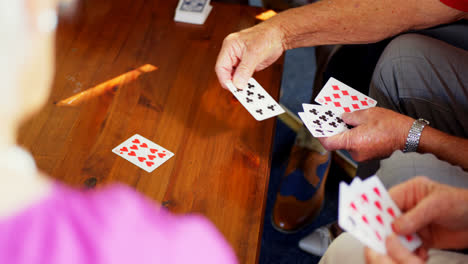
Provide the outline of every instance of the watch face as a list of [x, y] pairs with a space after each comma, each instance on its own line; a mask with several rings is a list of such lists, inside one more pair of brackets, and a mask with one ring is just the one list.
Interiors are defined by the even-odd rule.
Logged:
[[420, 118], [416, 121], [420, 121], [425, 123], [425, 125], [429, 125], [430, 123], [430, 122], [422, 118]]

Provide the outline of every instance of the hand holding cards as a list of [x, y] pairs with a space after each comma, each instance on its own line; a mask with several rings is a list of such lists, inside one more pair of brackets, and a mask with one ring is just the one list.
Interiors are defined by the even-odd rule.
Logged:
[[[338, 222], [341, 227], [367, 246], [382, 254], [386, 254], [385, 240], [387, 236], [393, 233], [391, 225], [394, 219], [401, 215], [401, 211], [396, 205], [377, 176], [373, 176], [363, 181], [356, 177], [350, 185], [340, 182]], [[422, 244], [421, 240], [417, 234], [402, 236], [399, 237], [401, 243], [412, 252]]]
[[325, 106], [308, 104], [303, 104], [304, 112], [298, 113], [300, 118], [302, 119], [305, 125], [314, 137], [327, 137], [335, 135], [345, 131], [351, 128], [340, 118], [343, 112], [339, 109], [335, 109], [329, 106]]
[[275, 101], [255, 79], [250, 78], [248, 82], [247, 87], [243, 89], [236, 88], [232, 82], [227, 82], [226, 85], [228, 88], [238, 100], [249, 112], [257, 121], [260, 121], [276, 116], [285, 112], [283, 108]]
[[315, 99], [315, 101], [321, 105], [303, 104], [304, 112], [297, 113], [314, 137], [329, 137], [343, 132], [351, 128], [345, 124], [342, 119], [342, 114], [345, 112], [351, 112], [368, 108], [373, 107], [378, 103], [375, 100], [357, 91], [343, 83], [331, 77]]

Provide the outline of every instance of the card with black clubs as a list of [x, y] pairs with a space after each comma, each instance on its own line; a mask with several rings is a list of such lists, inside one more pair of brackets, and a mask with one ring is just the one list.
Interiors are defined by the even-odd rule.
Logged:
[[351, 128], [342, 120], [341, 116], [344, 112], [338, 109], [328, 106], [315, 105], [309, 104], [303, 104], [304, 112], [298, 113], [303, 122], [314, 137], [327, 137], [341, 133]]
[[242, 89], [235, 87], [232, 82], [227, 82], [226, 85], [233, 94], [237, 99], [257, 121], [261, 121], [281, 114], [285, 112], [285, 111], [265, 90], [254, 78], [250, 78], [246, 87]]
[[321, 105], [303, 104], [304, 112], [298, 113], [303, 122], [312, 134], [316, 137], [329, 137], [346, 131], [352, 128], [344, 122], [342, 118], [343, 113], [356, 111], [374, 107], [378, 102], [367, 96], [339, 81], [331, 77], [324, 86], [315, 100]]

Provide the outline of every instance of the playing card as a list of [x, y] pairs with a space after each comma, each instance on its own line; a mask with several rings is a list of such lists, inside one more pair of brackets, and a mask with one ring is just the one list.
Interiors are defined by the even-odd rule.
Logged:
[[118, 155], [132, 163], [148, 172], [151, 172], [158, 167], [171, 158], [174, 154], [168, 150], [160, 146], [138, 134], [136, 134], [131, 137], [113, 149], [112, 152]]
[[310, 132], [314, 137], [329, 137], [337, 134], [341, 132], [337, 131], [323, 128], [319, 126], [314, 126], [314, 117], [307, 114], [303, 112], [299, 112], [298, 114], [304, 124]]
[[195, 24], [200, 24], [198, 25], [204, 24], [212, 9], [212, 7], [210, 4], [210, 0], [179, 0], [178, 6], [177, 6], [174, 18], [175, 21], [180, 22]]
[[341, 118], [343, 111], [339, 109], [334, 108], [330, 106], [326, 106], [309, 104], [303, 104], [304, 113], [312, 118], [312, 124], [310, 125], [317, 127], [338, 132], [339, 133], [346, 131], [350, 128]]
[[365, 191], [364, 182], [357, 180], [351, 184], [350, 189], [351, 194], [350, 194], [348, 199], [351, 206], [356, 212], [358, 218], [361, 219], [363, 224], [360, 228], [361, 228], [367, 231], [366, 238], [369, 244], [365, 244], [378, 252], [383, 254], [386, 252], [385, 245], [385, 238], [387, 234], [384, 229], [377, 221], [381, 220], [381, 216], [376, 216], [370, 203], [369, 198]]
[[367, 226], [365, 222], [365, 218], [362, 218], [361, 211], [363, 209], [356, 205], [352, 200], [354, 194], [351, 190], [350, 186], [343, 182], [341, 182], [339, 188], [339, 202], [338, 223], [341, 228], [346, 231], [353, 235], [353, 236], [364, 244], [368, 245], [372, 244], [375, 245], [377, 244], [373, 237], [372, 230]]
[[[383, 254], [386, 254], [385, 241], [386, 237], [393, 233], [391, 224], [395, 218], [401, 214], [399, 208], [397, 207], [380, 181], [377, 176], [373, 176], [361, 182], [357, 177], [348, 188], [343, 188], [348, 191], [344, 198], [340, 198], [339, 202], [344, 204], [339, 206], [339, 214], [344, 215], [340, 218], [343, 223], [342, 228], [348, 231], [351, 227], [344, 221], [346, 214], [352, 214], [356, 222], [361, 219], [361, 224], [353, 229], [360, 229], [359, 232], [355, 231], [351, 232], [355, 237], [373, 249]], [[421, 239], [415, 234], [405, 236], [400, 236], [399, 238], [403, 245], [412, 251], [421, 246]], [[346, 183], [340, 183], [340, 197], [341, 195], [341, 185]]]
[[[368, 205], [369, 203], [368, 211], [371, 216], [375, 228], [380, 230], [385, 238], [393, 232], [391, 224], [395, 218], [401, 215], [401, 211], [396, 205], [381, 182], [378, 177], [374, 175], [363, 182], [361, 197], [368, 199]], [[405, 236], [399, 236], [400, 240], [405, 247], [412, 251], [419, 247], [422, 242], [417, 233]]]
[[203, 12], [203, 10], [208, 0], [183, 0], [181, 5], [180, 6], [179, 10], [181, 11], [192, 12], [199, 12], [199, 13]]
[[322, 105], [331, 106], [340, 109], [345, 112], [351, 112], [368, 108], [373, 107], [377, 104], [377, 101], [365, 95], [343, 83], [331, 77], [327, 82], [318, 95], [314, 101]]
[[350, 189], [352, 190], [356, 190], [359, 189], [361, 184], [362, 184], [362, 180], [360, 178], [356, 176], [357, 177], [354, 177], [350, 185]]
[[256, 120], [260, 121], [276, 116], [285, 112], [283, 108], [273, 99], [257, 81], [250, 77], [247, 87], [243, 89], [236, 88], [232, 82], [227, 82], [226, 85], [233, 94], [238, 100]]

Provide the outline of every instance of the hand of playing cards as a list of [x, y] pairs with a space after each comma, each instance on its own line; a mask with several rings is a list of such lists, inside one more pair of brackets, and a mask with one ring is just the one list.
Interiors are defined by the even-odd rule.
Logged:
[[[356, 177], [349, 186], [343, 182], [340, 183], [338, 221], [340, 227], [351, 234], [365, 245], [382, 254], [386, 254], [386, 250], [385, 241], [387, 236], [393, 233], [391, 225], [395, 218], [401, 215], [401, 211], [396, 205], [377, 176], [373, 176], [363, 181]], [[412, 252], [422, 244], [421, 240], [417, 234], [402, 236], [399, 237], [401, 243]]]
[[315, 99], [315, 101], [321, 105], [303, 104], [304, 112], [298, 113], [303, 122], [314, 137], [329, 137], [343, 132], [351, 128], [341, 119], [343, 112], [351, 112], [376, 106], [377, 102], [373, 99], [357, 91], [343, 83], [331, 77]]
[[210, 4], [210, 0], [180, 0], [178, 5], [176, 9], [174, 20], [178, 22], [182, 22], [194, 24], [203, 24], [212, 10], [212, 6]]

